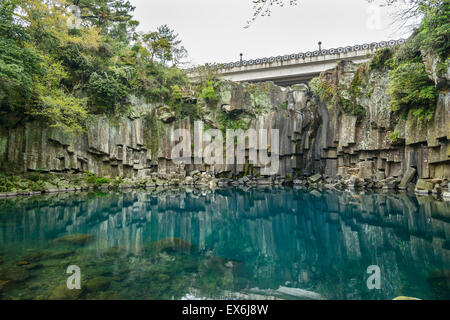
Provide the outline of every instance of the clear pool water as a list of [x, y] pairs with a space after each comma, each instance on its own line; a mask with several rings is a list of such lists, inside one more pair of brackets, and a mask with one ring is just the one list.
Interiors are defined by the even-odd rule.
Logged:
[[[404, 194], [361, 193], [318, 191], [289, 188], [266, 188], [240, 189], [214, 190], [159, 189], [144, 191], [67, 194], [0, 200], [0, 299], [392, 299], [398, 296], [410, 296], [422, 299], [450, 299], [450, 204], [427, 197], [418, 198]], [[81, 290], [67, 290], [67, 268], [72, 265], [79, 266], [81, 273]], [[380, 289], [369, 289], [367, 268], [374, 265], [380, 268]]]

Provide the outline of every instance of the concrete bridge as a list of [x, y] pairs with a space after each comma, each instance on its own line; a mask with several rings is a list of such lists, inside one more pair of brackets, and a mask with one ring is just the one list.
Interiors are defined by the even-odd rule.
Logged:
[[[319, 50], [311, 52], [299, 53], [273, 57], [245, 60], [217, 65], [217, 71], [220, 78], [237, 82], [253, 82], [272, 81], [278, 85], [283, 86], [287, 86], [300, 83], [306, 83], [321, 73], [334, 67], [338, 61], [344, 60], [351, 61], [355, 63], [362, 63], [368, 61], [373, 53], [378, 49], [386, 47], [392, 47], [404, 43], [405, 39], [377, 42], [366, 44]], [[195, 82], [200, 79], [200, 72], [195, 68], [187, 70], [191, 81]]]

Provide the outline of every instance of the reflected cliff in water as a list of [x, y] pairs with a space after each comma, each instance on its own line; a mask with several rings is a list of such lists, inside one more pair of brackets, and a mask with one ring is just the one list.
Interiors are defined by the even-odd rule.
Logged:
[[[18, 199], [0, 200], [0, 297], [4, 299], [180, 299], [184, 298], [279, 299], [392, 299], [401, 295], [417, 297], [423, 299], [450, 299], [450, 204], [427, 197], [416, 198], [403, 194], [353, 193], [281, 188], [254, 188], [256, 189], [174, 190], [134, 191], [126, 193], [89, 193], [57, 195]], [[82, 290], [66, 290], [66, 270], [69, 265], [79, 265], [82, 275]], [[381, 290], [368, 290], [366, 283], [369, 275], [365, 272], [371, 264], [381, 268]]]

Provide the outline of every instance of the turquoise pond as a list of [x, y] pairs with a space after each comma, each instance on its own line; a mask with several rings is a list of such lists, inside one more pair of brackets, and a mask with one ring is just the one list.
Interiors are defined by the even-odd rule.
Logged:
[[[326, 191], [267, 187], [268, 188], [199, 190], [195, 189], [160, 189], [123, 192], [64, 194], [0, 200], [0, 299], [319, 299], [392, 299], [398, 296], [408, 296], [423, 299], [450, 299], [450, 203], [438, 201], [431, 197], [418, 197], [405, 194]], [[81, 269], [81, 290], [67, 290], [66, 282], [70, 275], [66, 271], [71, 264]], [[380, 267], [380, 289], [369, 289], [367, 268], [372, 265]]]

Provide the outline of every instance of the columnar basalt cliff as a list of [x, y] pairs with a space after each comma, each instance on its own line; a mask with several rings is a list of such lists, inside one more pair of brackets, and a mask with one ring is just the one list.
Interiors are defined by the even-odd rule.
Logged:
[[[332, 103], [306, 85], [297, 85], [286, 88], [277, 86], [270, 82], [253, 84], [221, 81], [217, 88], [217, 98], [210, 100], [199, 99], [193, 106], [199, 111], [189, 117], [182, 117], [174, 108], [165, 105], [153, 106], [136, 103], [133, 112], [126, 116], [109, 117], [102, 115], [92, 115], [86, 125], [86, 133], [77, 136], [65, 133], [38, 121], [31, 121], [0, 129], [0, 161], [2, 170], [23, 172], [32, 171], [79, 173], [89, 171], [99, 176], [122, 177], [145, 180], [156, 174], [184, 173], [196, 170], [214, 173], [216, 177], [251, 176], [261, 178], [261, 165], [191, 165], [181, 166], [174, 164], [171, 158], [171, 151], [178, 142], [171, 139], [178, 128], [189, 129], [194, 137], [194, 120], [203, 120], [205, 129], [212, 128], [220, 129], [225, 133], [226, 128], [241, 129], [280, 129], [280, 165], [278, 176], [287, 180], [317, 174], [333, 179], [337, 177], [356, 177], [360, 180], [386, 181], [385, 186], [398, 186], [405, 189], [420, 179], [434, 179], [430, 189], [438, 182], [443, 186], [450, 177], [450, 114], [448, 84], [448, 74], [437, 76], [432, 58], [428, 64], [430, 76], [436, 83], [440, 83], [437, 104], [432, 116], [424, 119], [411, 115], [400, 117], [390, 110], [389, 102], [390, 98], [386, 91], [389, 81], [389, 73], [375, 70], [366, 71], [357, 96], [352, 98], [352, 87], [361, 76], [361, 66], [348, 62], [342, 62], [321, 76], [339, 90], [340, 95], [347, 98]], [[350, 106], [344, 103], [353, 99], [354, 103]]]

